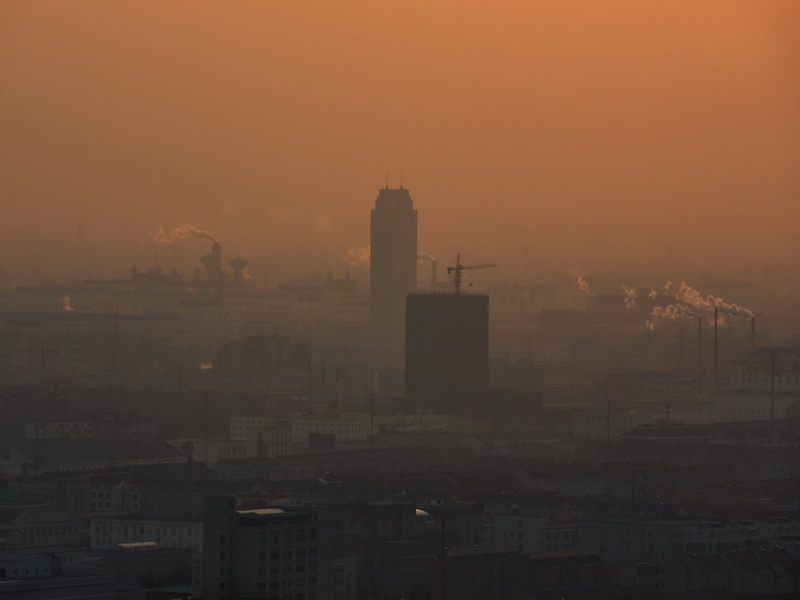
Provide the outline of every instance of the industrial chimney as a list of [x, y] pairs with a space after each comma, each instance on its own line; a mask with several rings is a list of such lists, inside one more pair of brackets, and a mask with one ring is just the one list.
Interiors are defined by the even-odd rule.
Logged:
[[248, 260], [240, 256], [237, 256], [228, 262], [234, 271], [233, 278], [234, 283], [239, 284], [242, 280], [243, 271], [249, 262]]
[[222, 275], [222, 254], [221, 245], [217, 242], [213, 242], [211, 253], [204, 256], [200, 259], [207, 271], [207, 279], [209, 283], [221, 283], [223, 278]]

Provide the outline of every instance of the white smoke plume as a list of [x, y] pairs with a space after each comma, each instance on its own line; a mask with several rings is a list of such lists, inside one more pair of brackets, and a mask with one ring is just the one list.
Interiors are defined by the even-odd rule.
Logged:
[[64, 296], [60, 298], [61, 306], [61, 307], [63, 311], [70, 312], [74, 310], [74, 309], [71, 305], [71, 298], [68, 296]]
[[218, 241], [213, 235], [190, 224], [186, 224], [179, 227], [174, 227], [168, 234], [162, 226], [152, 237], [153, 241], [160, 244], [172, 244], [179, 240], [187, 239], [190, 235], [216, 243]]
[[712, 295], [703, 296], [695, 289], [682, 281], [675, 294], [676, 299], [684, 302], [698, 309], [708, 310], [712, 310], [716, 307], [718, 312], [725, 313], [736, 316], [747, 317], [749, 318], [754, 316], [752, 311], [737, 304], [732, 304], [725, 301]]
[[629, 288], [623, 284], [622, 288], [625, 294], [624, 302], [627, 309], [632, 309], [636, 307], [636, 300], [638, 296], [638, 290], [631, 288]]
[[658, 293], [655, 289], [650, 289], [649, 293], [648, 291], [648, 295], [651, 299], [655, 299], [657, 297]]
[[417, 261], [428, 261], [433, 262], [437, 260], [431, 255], [424, 252], [418, 252], [417, 255]]
[[683, 317], [698, 318], [702, 316], [685, 305], [678, 304], [661, 307], [662, 306], [654, 307], [646, 322], [647, 328], [652, 331], [657, 323], [664, 320], [676, 320]]
[[576, 284], [577, 284], [579, 290], [587, 294], [587, 296], [590, 292], [590, 289], [588, 284], [585, 279], [584, 280], [582, 276], [578, 276], [576, 280]]
[[345, 252], [344, 259], [349, 266], [370, 265], [370, 247], [367, 246], [359, 248], [350, 248]]

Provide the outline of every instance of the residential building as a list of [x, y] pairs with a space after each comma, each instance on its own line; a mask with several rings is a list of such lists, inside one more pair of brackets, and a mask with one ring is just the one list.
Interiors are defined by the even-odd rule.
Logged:
[[203, 548], [203, 522], [196, 521], [101, 517], [90, 518], [89, 533], [89, 545], [91, 550], [107, 550], [114, 549], [121, 544], [148, 542], [154, 542], [163, 548], [178, 548], [187, 549], [197, 552], [201, 552]]
[[333, 515], [325, 509], [300, 510], [276, 508], [239, 509], [234, 497], [207, 497], [204, 510], [203, 585], [203, 600], [241, 600], [252, 599], [283, 600], [331, 600], [333, 596]]

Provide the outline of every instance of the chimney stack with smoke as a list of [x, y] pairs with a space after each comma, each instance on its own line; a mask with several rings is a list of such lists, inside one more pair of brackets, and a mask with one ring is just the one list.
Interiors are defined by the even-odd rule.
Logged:
[[431, 289], [435, 289], [437, 284], [437, 262], [434, 256], [430, 254], [423, 252], [417, 252], [417, 261], [420, 262], [420, 261], [431, 262], [432, 266], [430, 284]]
[[232, 268], [234, 272], [233, 277], [233, 281], [238, 284], [242, 282], [244, 268], [246, 267], [249, 261], [240, 256], [236, 256], [236, 257], [230, 260], [229, 263]]
[[222, 254], [221, 245], [215, 241], [212, 245], [211, 253], [204, 256], [200, 259], [207, 271], [207, 278], [209, 283], [221, 283], [223, 278], [222, 275]]

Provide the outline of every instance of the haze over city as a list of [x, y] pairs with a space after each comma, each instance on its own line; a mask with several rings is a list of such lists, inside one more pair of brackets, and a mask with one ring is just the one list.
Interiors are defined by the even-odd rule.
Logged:
[[[419, 249], [450, 265], [459, 251], [474, 261], [498, 263], [477, 279], [484, 284], [566, 276], [573, 269], [594, 276], [691, 280], [704, 271], [729, 280], [796, 279], [800, 214], [800, 37], [796, 36], [800, 7], [796, 2], [624, 1], [582, 2], [245, 2], [3, 2], [0, 6], [0, 190], [4, 225], [0, 245], [3, 285], [123, 275], [134, 264], [172, 266], [190, 274], [207, 245], [193, 237], [168, 246], [153, 243], [155, 233], [189, 223], [219, 239], [228, 254], [250, 258], [249, 274], [265, 285], [347, 267], [346, 254], [369, 245], [368, 212], [378, 187], [403, 185], [411, 189], [420, 214]], [[368, 270], [358, 265], [350, 269], [363, 282]]]
[[477, 0], [211, 1], [0, 0], [0, 598], [23, 600], [760, 600], [800, 599], [800, 54], [798, 0]]

